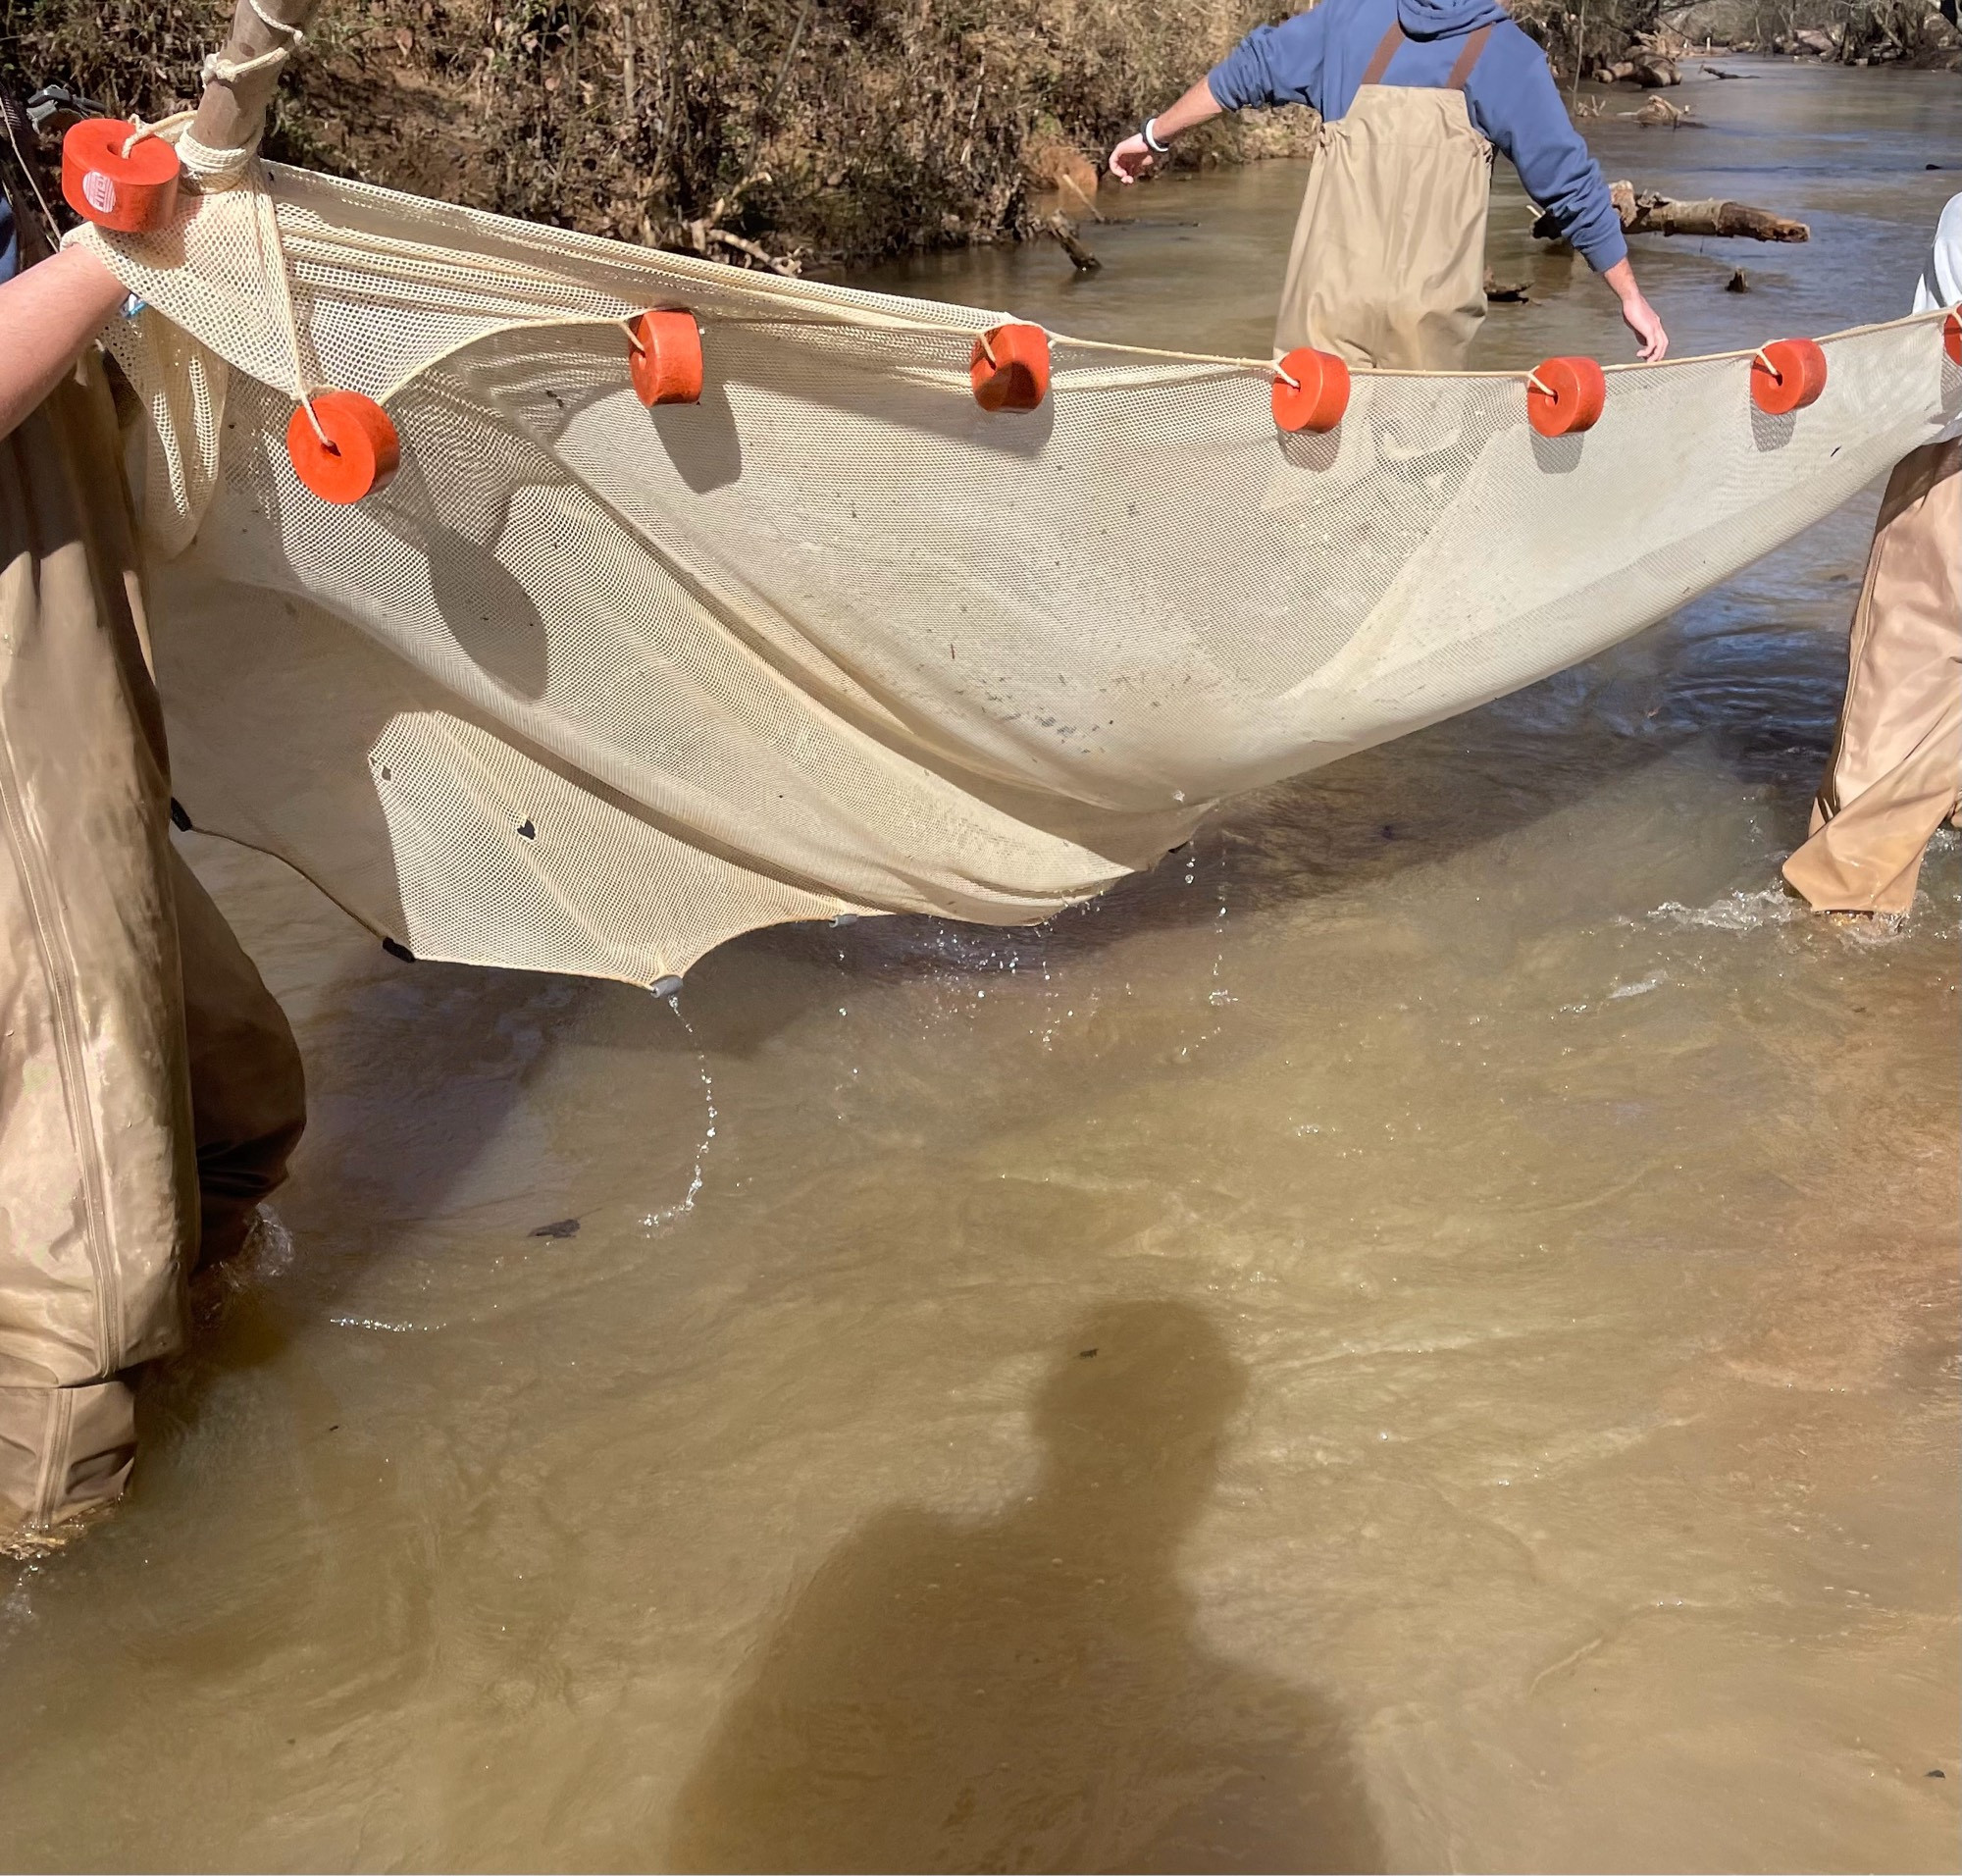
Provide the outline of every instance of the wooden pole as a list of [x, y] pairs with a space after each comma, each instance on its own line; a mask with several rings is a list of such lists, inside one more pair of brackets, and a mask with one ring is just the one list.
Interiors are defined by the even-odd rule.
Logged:
[[[234, 180], [244, 156], [256, 148], [264, 131], [267, 111], [286, 62], [276, 55], [296, 49], [299, 34], [315, 12], [317, 0], [237, 0], [230, 35], [218, 57], [207, 66], [208, 80], [187, 138], [196, 146], [186, 153], [186, 168], [209, 186], [222, 186]], [[209, 165], [200, 160], [208, 154], [220, 160]]]

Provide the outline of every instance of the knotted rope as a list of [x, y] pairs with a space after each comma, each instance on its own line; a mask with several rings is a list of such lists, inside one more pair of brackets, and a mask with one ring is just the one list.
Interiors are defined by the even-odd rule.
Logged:
[[190, 121], [195, 115], [194, 110], [184, 110], [170, 115], [153, 123], [146, 122], [139, 117], [135, 118], [131, 135], [124, 141], [121, 151], [122, 158], [128, 160], [136, 144], [140, 141]]
[[[233, 87], [241, 78], [284, 66], [305, 44], [302, 29], [275, 17], [257, 0], [246, 0], [251, 13], [267, 27], [285, 36], [285, 41], [248, 60], [231, 61], [216, 53], [206, 56], [201, 71], [203, 83]], [[209, 192], [232, 188], [243, 179], [254, 152], [249, 147], [217, 149], [204, 144], [189, 130], [180, 136], [177, 147], [185, 174], [193, 185]]]

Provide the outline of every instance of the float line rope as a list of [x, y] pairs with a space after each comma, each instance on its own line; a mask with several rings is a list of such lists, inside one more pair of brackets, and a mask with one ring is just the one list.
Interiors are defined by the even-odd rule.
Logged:
[[195, 115], [194, 110], [184, 110], [170, 115], [153, 123], [147, 123], [139, 117], [135, 119], [132, 133], [122, 145], [121, 155], [127, 161], [137, 142], [158, 135], [164, 131], [189, 122]]
[[[910, 313], [887, 313], [821, 296], [808, 296], [769, 276], [743, 272], [743, 296], [792, 302], [801, 316], [789, 323], [841, 326], [873, 331], [946, 334], [978, 342], [993, 363], [985, 327], [925, 319]], [[317, 236], [295, 231], [299, 245], [324, 249], [365, 248], [383, 254], [413, 250], [424, 264], [493, 279], [501, 275], [560, 287], [570, 285], [562, 274], [515, 260], [477, 255], [461, 249], [442, 250], [439, 260], [429, 248], [381, 236], [329, 230]], [[1274, 359], [1194, 352], [1129, 344], [1054, 333], [1044, 329], [1052, 340], [1081, 350], [1260, 374], [1293, 384]], [[1351, 369], [1359, 376], [1522, 382], [1551, 397], [1556, 395], [1534, 371], [1410, 371], [1358, 366]], [[1762, 347], [1716, 353], [1679, 361], [1686, 364], [1749, 358], [1773, 368]], [[725, 276], [739, 271], [689, 254], [671, 256], [698, 280], [708, 267]], [[709, 316], [727, 324], [771, 324], [777, 321], [730, 314]], [[1641, 370], [1644, 365], [1604, 365], [1608, 372]], [[281, 248], [281, 283], [284, 289], [284, 247]], [[152, 131], [175, 125], [174, 118], [151, 128]], [[310, 256], [332, 265], [329, 252]], [[277, 210], [272, 210], [274, 234], [279, 238]], [[722, 291], [712, 277], [701, 283]], [[618, 297], [631, 301], [634, 295], [623, 291]], [[618, 317], [605, 323], [631, 323]]]
[[313, 405], [311, 381], [302, 346], [296, 309], [291, 292], [286, 256], [274, 194], [263, 173], [252, 189], [255, 211], [263, 232], [270, 236], [270, 255], [262, 256], [271, 263], [266, 269], [276, 289], [275, 298], [293, 364], [298, 400], [323, 447], [335, 454], [340, 453], [322, 426]]

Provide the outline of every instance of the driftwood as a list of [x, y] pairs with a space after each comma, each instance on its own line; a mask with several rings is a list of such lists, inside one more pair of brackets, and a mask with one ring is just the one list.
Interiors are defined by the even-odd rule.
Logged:
[[1102, 224], [1108, 221], [1097, 205], [1092, 194], [1086, 193], [1084, 186], [1076, 176], [1064, 172], [1058, 179], [1061, 191], [1074, 195], [1082, 208], [1088, 212], [1093, 221]]
[[1629, 83], [1645, 89], [1665, 88], [1681, 84], [1680, 72], [1673, 59], [1643, 53], [1635, 58], [1597, 62], [1590, 75], [1600, 81], [1610, 83]]
[[1058, 212], [1053, 214], [1041, 225], [1044, 231], [1057, 239], [1078, 272], [1088, 273], [1100, 270], [1102, 262], [1078, 237], [1075, 227]]
[[1053, 139], [1042, 139], [1029, 146], [1023, 157], [1024, 176], [1030, 187], [1040, 193], [1056, 193], [1065, 198], [1064, 206], [1071, 215], [1081, 210], [1100, 223], [1106, 219], [1094, 200], [1101, 182], [1099, 165], [1081, 150], [1068, 143]]
[[800, 274], [800, 266], [796, 256], [782, 257], [773, 255], [757, 243], [724, 229], [711, 226], [704, 220], [687, 224], [696, 251], [707, 255], [711, 244], [722, 246], [743, 256], [756, 266], [787, 278], [798, 278]]
[[[1673, 201], [1653, 191], [1636, 191], [1629, 181], [1612, 182], [1610, 193], [1626, 233], [1749, 238], [1766, 241], [1800, 242], [1809, 240], [1809, 227], [1755, 206], [1714, 198], [1686, 202]], [[1534, 237], [1557, 240], [1562, 234], [1550, 215], [1540, 212], [1531, 227]]]
[[1686, 124], [1696, 126], [1698, 122], [1689, 108], [1673, 105], [1659, 95], [1651, 95], [1638, 111], [1617, 113], [1619, 117], [1627, 119], [1644, 128], [1665, 126], [1674, 129]]

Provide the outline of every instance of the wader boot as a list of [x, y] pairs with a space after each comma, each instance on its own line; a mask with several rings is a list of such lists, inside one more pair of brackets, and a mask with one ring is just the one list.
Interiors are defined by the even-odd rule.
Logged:
[[1469, 33], [1444, 88], [1384, 85], [1381, 81], [1405, 35], [1394, 24], [1378, 45], [1347, 114], [1317, 130], [1312, 166], [1291, 250], [1275, 339], [1276, 356], [1303, 345], [1335, 353], [1354, 366], [1414, 370], [1463, 370], [1485, 312], [1484, 272], [1492, 147], [1471, 123], [1463, 89], [1489, 39], [1490, 26]]
[[198, 1239], [201, 1179], [208, 1251], [221, 1255], [241, 1241], [257, 1200], [277, 1185], [304, 1119], [300, 1067], [289, 1027], [219, 914], [168, 844], [169, 787], [161, 710], [146, 660], [136, 554], [108, 386], [93, 353], [0, 446], [0, 1538], [56, 1523], [121, 1493], [135, 1452], [129, 1371], [181, 1345], [184, 1284]]
[[1851, 632], [1847, 689], [1832, 756], [1812, 810], [1810, 839], [1784, 861], [1783, 875], [1818, 910], [1905, 913], [1912, 906], [1927, 840], [1962, 806], [1962, 439], [1915, 449], [1895, 467], [1885, 495]]

